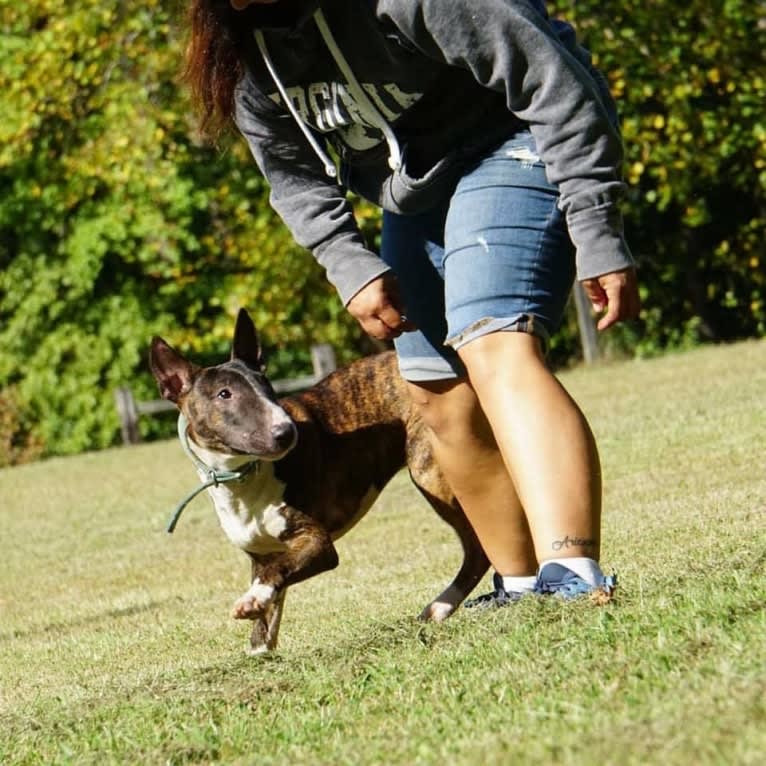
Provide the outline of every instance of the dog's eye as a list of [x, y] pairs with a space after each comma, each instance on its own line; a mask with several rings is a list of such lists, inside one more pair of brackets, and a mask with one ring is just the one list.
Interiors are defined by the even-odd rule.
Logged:
[[217, 393], [217, 397], [221, 399], [227, 400], [231, 398], [232, 394], [230, 390], [226, 388], [223, 389], [222, 389]]

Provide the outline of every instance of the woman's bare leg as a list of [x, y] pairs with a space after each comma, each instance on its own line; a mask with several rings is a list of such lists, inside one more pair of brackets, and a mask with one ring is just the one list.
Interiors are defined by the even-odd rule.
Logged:
[[[597, 561], [600, 553], [601, 477], [598, 453], [592, 433], [580, 409], [547, 367], [537, 337], [521, 332], [497, 332], [475, 339], [461, 348], [459, 353], [468, 370], [470, 380], [489, 422], [526, 514], [537, 558], [540, 563], [553, 558], [585, 557]], [[510, 524], [506, 514], [495, 514], [482, 528], [481, 540], [507, 535], [506, 526]]]
[[519, 576], [532, 575], [536, 572], [537, 563], [526, 517], [488, 422], [470, 385], [464, 381], [447, 380], [409, 384], [411, 395], [429, 429], [436, 458], [476, 532], [495, 570], [502, 575]]

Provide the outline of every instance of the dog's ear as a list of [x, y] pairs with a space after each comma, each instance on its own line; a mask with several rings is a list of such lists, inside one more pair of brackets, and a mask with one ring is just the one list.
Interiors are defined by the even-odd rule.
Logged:
[[245, 309], [240, 309], [237, 316], [231, 354], [231, 360], [238, 359], [244, 362], [249, 366], [261, 372], [264, 368], [264, 361], [258, 333], [251, 318]]
[[153, 337], [151, 344], [149, 360], [151, 371], [158, 384], [161, 396], [177, 404], [179, 398], [191, 389], [193, 376], [198, 367], [187, 360], [160, 337]]

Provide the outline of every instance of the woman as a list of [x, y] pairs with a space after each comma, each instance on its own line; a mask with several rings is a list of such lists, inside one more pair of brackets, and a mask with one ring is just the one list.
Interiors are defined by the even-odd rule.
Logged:
[[[591, 592], [610, 597], [615, 582], [599, 569], [601, 486], [597, 447], [583, 414], [544, 364], [545, 343], [560, 321], [576, 270], [604, 329], [639, 312], [634, 264], [624, 238], [618, 204], [624, 190], [620, 175], [622, 150], [609, 92], [568, 25], [550, 20], [540, 0], [191, 0], [191, 36], [186, 72], [209, 132], [234, 119], [271, 187], [271, 202], [299, 243], [312, 250], [351, 313], [374, 339], [394, 340], [402, 373], [430, 431], [437, 458], [495, 567], [494, 590], [469, 605], [504, 605], [531, 591], [568, 597]], [[345, 195], [350, 189], [384, 208], [381, 256], [366, 248]]]

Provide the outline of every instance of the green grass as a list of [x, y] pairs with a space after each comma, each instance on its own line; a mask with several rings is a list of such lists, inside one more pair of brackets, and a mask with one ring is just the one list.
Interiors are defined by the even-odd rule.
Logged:
[[229, 607], [247, 584], [246, 558], [225, 541], [206, 497], [194, 502], [171, 537], [163, 529], [174, 504], [195, 485], [194, 471], [175, 442], [106, 451], [0, 471], [0, 618], [0, 764], [443, 764], [762, 764], [766, 754], [766, 342], [750, 342], [656, 359], [577, 369], [560, 376], [586, 411], [600, 444], [605, 481], [604, 564], [619, 571], [621, 586], [616, 601], [605, 608], [532, 599], [489, 614], [462, 612], [441, 626], [419, 624], [414, 617], [455, 571], [458, 544], [400, 475], [385, 492], [375, 510], [339, 544], [341, 567], [294, 588], [288, 596], [280, 652], [266, 659], [245, 658], [247, 626], [229, 619]]

